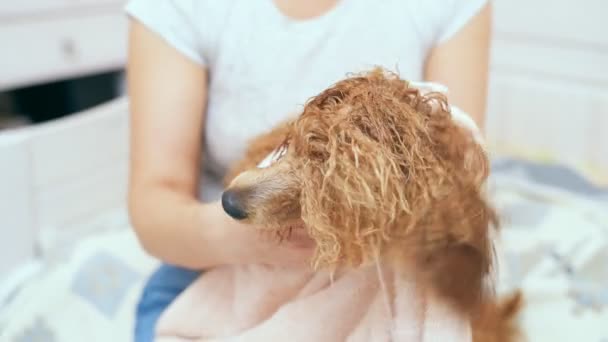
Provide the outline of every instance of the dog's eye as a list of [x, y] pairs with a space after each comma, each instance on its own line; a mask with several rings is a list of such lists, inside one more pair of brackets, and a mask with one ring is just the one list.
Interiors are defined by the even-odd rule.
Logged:
[[279, 161], [287, 152], [288, 148], [288, 144], [283, 144], [280, 146], [272, 152], [259, 163], [257, 167], [260, 168], [266, 168], [271, 166], [275, 163]]

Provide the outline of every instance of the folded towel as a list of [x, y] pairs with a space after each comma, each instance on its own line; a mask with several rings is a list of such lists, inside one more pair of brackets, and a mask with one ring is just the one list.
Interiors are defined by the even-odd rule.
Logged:
[[407, 277], [407, 273], [393, 269], [382, 269], [374, 264], [332, 276], [326, 272], [311, 272], [307, 270], [290, 270], [261, 265], [218, 267], [202, 275], [191, 287], [186, 290], [162, 316], [157, 327], [157, 342], [180, 341], [317, 341], [321, 342], [350, 341], [471, 341], [471, 332], [469, 321], [455, 314], [448, 306], [417, 288], [415, 280]]

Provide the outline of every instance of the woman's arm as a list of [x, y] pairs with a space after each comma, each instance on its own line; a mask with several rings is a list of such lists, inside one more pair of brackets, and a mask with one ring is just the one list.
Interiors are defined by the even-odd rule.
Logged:
[[425, 80], [442, 83], [448, 87], [450, 101], [471, 115], [483, 132], [484, 127], [487, 96], [490, 40], [491, 32], [491, 6], [489, 3], [477, 14], [455, 35], [432, 50], [427, 60], [425, 72]]
[[196, 198], [200, 173], [201, 148], [207, 90], [206, 81], [207, 73], [205, 69], [185, 57], [162, 39], [137, 21], [131, 21], [128, 68], [128, 83], [131, 111], [129, 209], [130, 217], [138, 238], [147, 252], [165, 262], [194, 269], [200, 269], [225, 264], [248, 262], [261, 262], [275, 264], [303, 264], [312, 252], [312, 248], [294, 248], [289, 244], [278, 245], [273, 241], [261, 240], [255, 228], [235, 222], [225, 214], [219, 202], [202, 204]]
[[151, 254], [165, 261], [187, 267], [196, 268], [217, 262], [212, 248], [201, 248], [209, 244], [211, 229], [200, 229], [204, 226], [213, 227], [220, 224], [219, 218], [209, 215], [210, 211], [196, 201], [195, 192], [197, 188], [200, 156], [200, 145], [206, 95], [206, 70], [186, 58], [137, 21], [131, 21], [128, 67], [128, 86], [131, 112], [129, 210], [133, 226], [144, 248]]

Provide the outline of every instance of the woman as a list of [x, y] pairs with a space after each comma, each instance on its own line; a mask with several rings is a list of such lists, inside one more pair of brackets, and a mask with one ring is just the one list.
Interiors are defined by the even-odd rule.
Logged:
[[134, 228], [145, 250], [165, 263], [148, 282], [137, 311], [135, 341], [152, 341], [156, 321], [165, 308], [205, 269], [219, 265], [256, 262], [289, 265], [305, 262], [311, 254], [312, 244], [306, 236], [300, 235], [281, 245], [263, 239], [251, 228], [232, 220], [225, 215], [218, 200], [221, 189], [220, 181], [227, 168], [242, 155], [249, 139], [297, 113], [307, 99], [352, 72], [363, 71], [377, 65], [398, 71], [405, 79], [441, 82], [450, 88], [450, 101], [469, 113], [483, 128], [486, 97], [491, 10], [487, 0], [387, 0], [380, 3], [367, 0], [156, 0], [131, 0], [126, 8], [131, 17], [128, 76], [131, 105], [131, 156], [129, 210]]

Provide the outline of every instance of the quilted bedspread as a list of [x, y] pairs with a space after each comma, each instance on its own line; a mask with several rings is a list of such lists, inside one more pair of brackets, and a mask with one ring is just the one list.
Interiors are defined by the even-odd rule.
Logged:
[[[566, 168], [505, 159], [495, 159], [491, 179], [491, 195], [504, 220], [499, 251], [499, 285], [501, 292], [516, 288], [523, 289], [527, 304], [520, 320], [529, 341], [563, 341], [608, 342], [608, 190], [594, 186]], [[78, 243], [74, 248], [46, 260], [44, 269], [13, 291], [8, 298], [0, 299], [0, 341], [11, 342], [132, 341], [134, 307], [145, 280], [157, 263], [142, 252], [129, 228], [125, 214], [123, 210], [102, 215], [93, 224], [105, 225], [103, 233], [98, 233]]]

